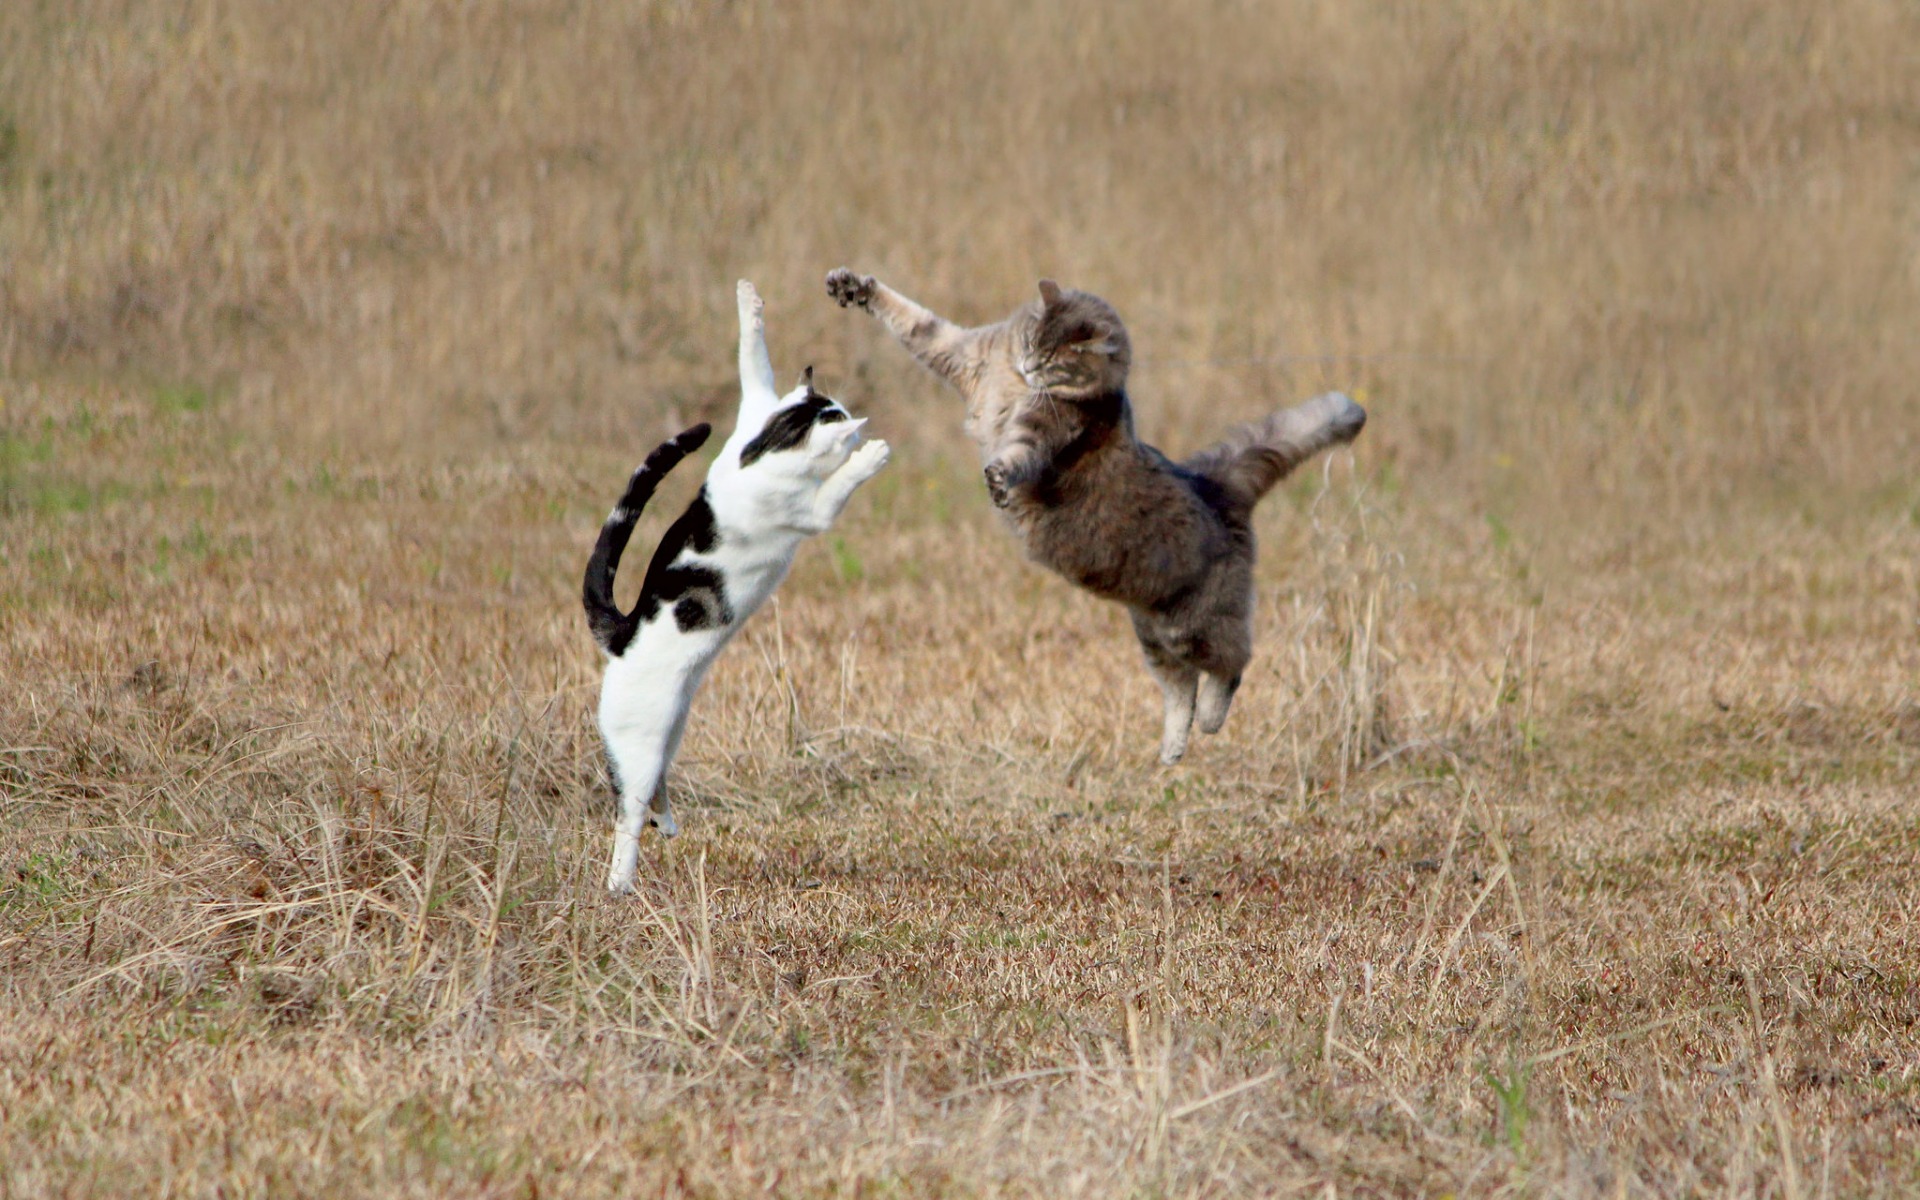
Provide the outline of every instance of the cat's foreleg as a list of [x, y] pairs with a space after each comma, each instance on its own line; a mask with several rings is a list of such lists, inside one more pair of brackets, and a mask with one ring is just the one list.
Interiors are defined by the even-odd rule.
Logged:
[[1023, 442], [1004, 447], [985, 467], [983, 473], [992, 503], [999, 508], [1007, 508], [1017, 490], [1038, 482], [1046, 470], [1046, 456], [1039, 447]]
[[890, 448], [885, 441], [874, 440], [863, 443], [845, 463], [824, 481], [816, 494], [808, 515], [807, 533], [819, 533], [831, 528], [857, 488], [885, 466], [890, 456]]
[[968, 362], [963, 352], [971, 331], [941, 317], [870, 276], [863, 276], [843, 267], [830, 272], [825, 280], [829, 296], [843, 307], [858, 307], [872, 313], [918, 361], [949, 382], [959, 386]]
[[736, 286], [740, 331], [738, 358], [743, 400], [743, 415], [751, 411], [770, 412], [778, 399], [777, 386], [765, 338], [764, 303], [751, 282], [741, 279]]

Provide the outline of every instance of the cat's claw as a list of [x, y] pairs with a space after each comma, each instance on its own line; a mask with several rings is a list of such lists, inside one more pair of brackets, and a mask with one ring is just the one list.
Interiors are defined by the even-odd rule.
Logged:
[[869, 308], [877, 286], [874, 277], [858, 275], [848, 268], [841, 267], [829, 272], [825, 280], [828, 295], [842, 307], [855, 306], [865, 309]]

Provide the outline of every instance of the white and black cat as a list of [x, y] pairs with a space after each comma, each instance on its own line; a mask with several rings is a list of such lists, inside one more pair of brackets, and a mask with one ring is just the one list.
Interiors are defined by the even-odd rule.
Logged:
[[585, 573], [582, 601], [596, 642], [608, 656], [598, 715], [619, 802], [608, 888], [617, 895], [631, 891], [642, 827], [651, 823], [668, 837], [677, 834], [664, 777], [677, 750], [694, 693], [719, 651], [784, 578], [802, 539], [830, 528], [856, 488], [887, 464], [890, 449], [884, 441], [861, 442], [863, 421], [813, 389], [810, 366], [794, 390], [778, 396], [765, 342], [762, 303], [749, 282], [738, 283], [742, 399], [737, 427], [710, 468], [699, 495], [665, 533], [651, 561], [634, 611], [622, 614], [614, 599], [614, 578], [640, 512], [665, 474], [708, 440], [709, 425], [697, 425], [658, 447], [634, 473], [623, 497], [603, 526]]

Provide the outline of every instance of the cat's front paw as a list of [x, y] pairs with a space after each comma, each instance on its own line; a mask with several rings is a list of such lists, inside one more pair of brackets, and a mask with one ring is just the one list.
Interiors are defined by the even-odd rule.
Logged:
[[742, 325], [759, 330], [764, 330], [764, 303], [751, 281], [739, 280], [736, 286], [737, 302]]
[[876, 280], [871, 276], [862, 276], [843, 266], [830, 272], [825, 279], [828, 295], [842, 307], [855, 306], [869, 310], [876, 288]]
[[873, 476], [886, 465], [890, 458], [890, 447], [884, 440], [872, 440], [864, 443], [856, 450], [849, 460], [849, 465], [858, 477], [864, 480]]
[[1010, 504], [1012, 483], [1009, 471], [1005, 464], [996, 462], [988, 465], [983, 472], [990, 498], [995, 507], [1004, 509]]

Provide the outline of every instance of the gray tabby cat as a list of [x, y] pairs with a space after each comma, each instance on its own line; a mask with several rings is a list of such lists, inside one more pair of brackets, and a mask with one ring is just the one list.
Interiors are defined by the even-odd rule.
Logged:
[[1041, 281], [1039, 297], [997, 324], [968, 329], [945, 320], [870, 277], [840, 267], [826, 276], [827, 291], [836, 302], [869, 310], [924, 365], [959, 391], [967, 403], [965, 429], [980, 448], [990, 495], [1023, 540], [1029, 557], [1095, 594], [1124, 604], [1165, 701], [1160, 760], [1171, 765], [1183, 756], [1195, 717], [1204, 733], [1221, 729], [1252, 651], [1254, 506], [1279, 480], [1320, 450], [1353, 440], [1366, 422], [1365, 410], [1341, 393], [1326, 394], [1230, 431], [1221, 442], [1178, 464], [1136, 438], [1126, 387], [1131, 343], [1116, 310], [1097, 296]]

